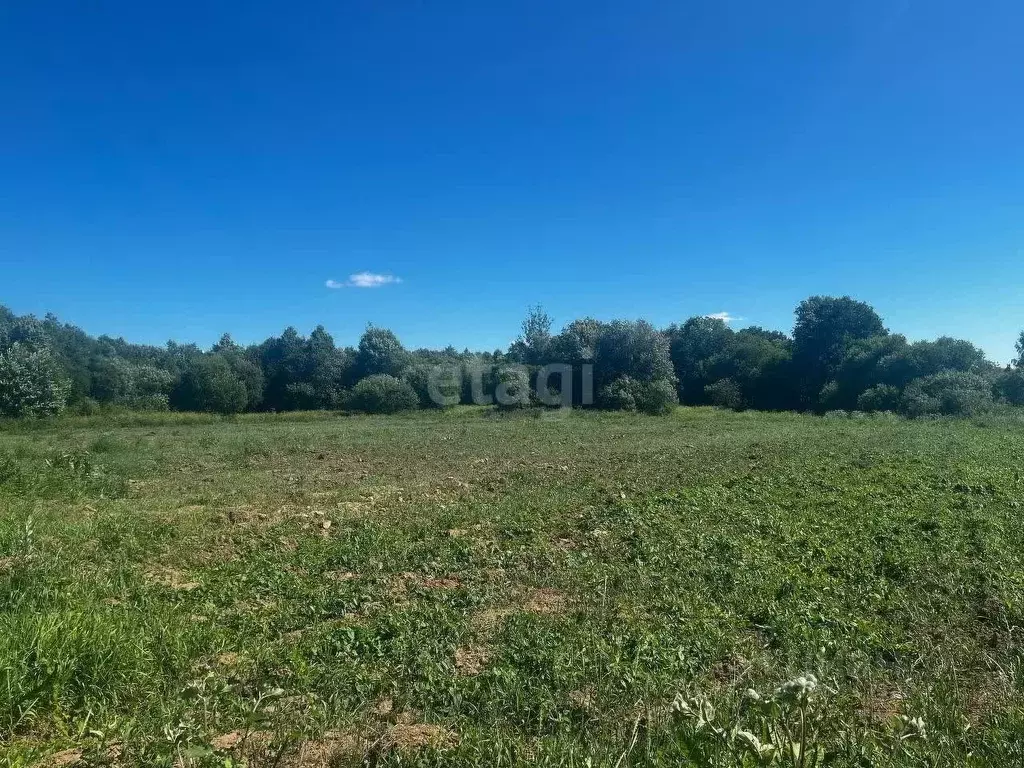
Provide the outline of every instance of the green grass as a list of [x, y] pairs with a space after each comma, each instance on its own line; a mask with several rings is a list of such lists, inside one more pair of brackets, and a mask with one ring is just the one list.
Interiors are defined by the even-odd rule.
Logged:
[[[65, 749], [92, 765], [265, 766], [365, 765], [500, 766], [753, 765], [771, 760], [794, 765], [1014, 765], [1024, 761], [1022, 634], [1024, 623], [1024, 432], [1014, 425], [840, 419], [683, 409], [666, 418], [587, 413], [512, 414], [459, 409], [394, 417], [249, 416], [231, 420], [183, 415], [69, 419], [50, 424], [0, 424], [0, 754], [9, 766], [31, 765]], [[773, 690], [807, 673], [818, 678], [814, 691]], [[739, 729], [780, 749], [755, 756]]]

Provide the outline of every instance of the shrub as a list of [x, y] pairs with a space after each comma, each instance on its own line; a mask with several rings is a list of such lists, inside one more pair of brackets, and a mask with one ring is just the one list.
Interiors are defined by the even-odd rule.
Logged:
[[621, 376], [603, 388], [599, 395], [599, 405], [604, 408], [616, 410], [637, 411], [654, 415], [662, 415], [670, 412], [678, 400], [674, 380], [665, 378], [649, 382], [638, 381], [628, 376]]
[[32, 349], [16, 342], [6, 352], [0, 353], [0, 415], [16, 417], [31, 416], [39, 417], [55, 415], [64, 410], [70, 389], [70, 384], [59, 368], [46, 348]]
[[997, 381], [997, 388], [1000, 395], [1006, 402], [1012, 405], [1024, 405], [1024, 369], [1019, 368], [1002, 373]]
[[495, 399], [499, 408], [506, 409], [524, 408], [530, 404], [530, 375], [523, 366], [507, 366], [499, 369], [496, 373]]
[[651, 382], [641, 383], [635, 396], [637, 409], [642, 412], [653, 415], [664, 415], [670, 413], [678, 402], [677, 392], [674, 380], [660, 379]]
[[946, 371], [941, 373], [917, 379], [911, 382], [904, 391], [901, 401], [902, 410], [909, 416], [916, 417], [931, 415], [975, 415], [991, 407], [993, 403], [992, 386], [989, 380], [978, 374], [953, 371]]
[[736, 410], [743, 410], [744, 402], [742, 391], [739, 385], [731, 379], [726, 378], [704, 387], [704, 393], [707, 400], [714, 406]]
[[857, 399], [857, 406], [860, 410], [869, 412], [886, 411], [899, 411], [901, 400], [901, 391], [895, 386], [881, 384], [870, 388], [859, 395]]
[[84, 397], [74, 403], [70, 408], [71, 412], [75, 415], [82, 416], [93, 416], [99, 414], [102, 410], [101, 404], [95, 399], [88, 397]]
[[349, 404], [352, 409], [369, 413], [386, 414], [415, 409], [420, 400], [410, 383], [387, 374], [377, 374], [362, 379], [352, 389]]
[[598, 400], [600, 407], [613, 410], [637, 411], [637, 404], [635, 395], [637, 383], [628, 376], [621, 376], [600, 390]]

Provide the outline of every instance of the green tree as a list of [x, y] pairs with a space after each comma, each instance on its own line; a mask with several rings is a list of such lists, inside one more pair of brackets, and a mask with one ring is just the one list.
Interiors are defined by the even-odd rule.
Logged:
[[[909, 361], [910, 347], [903, 335], [894, 334], [877, 336], [854, 341], [848, 344], [843, 358], [832, 372], [832, 379], [820, 393], [817, 405], [818, 411], [837, 410], [853, 410], [859, 408], [858, 400], [861, 395], [871, 388], [883, 383], [891, 384], [893, 362], [898, 360]], [[916, 376], [911, 375], [896, 388], [898, 392], [905, 383]], [[886, 408], [874, 408], [870, 410], [890, 410]]]
[[409, 362], [409, 355], [394, 333], [389, 330], [370, 325], [360, 339], [353, 367], [353, 375], [356, 380], [371, 376], [384, 374], [393, 377], [399, 377]]
[[531, 401], [531, 395], [530, 376], [527, 370], [521, 365], [500, 366], [496, 371], [495, 396], [497, 406], [502, 409], [515, 409], [528, 406]]
[[668, 338], [646, 321], [625, 321], [618, 320], [603, 325], [595, 346], [594, 379], [598, 391], [621, 376], [628, 376], [635, 381], [648, 382], [667, 380], [675, 386], [676, 380], [671, 358]]
[[38, 417], [55, 415], [61, 412], [66, 405], [70, 384], [46, 347], [33, 349], [20, 342], [15, 342], [0, 354], [0, 415], [12, 417], [34, 416]]
[[692, 317], [681, 326], [671, 325], [665, 332], [670, 342], [670, 356], [678, 383], [680, 398], [685, 404], [698, 405], [709, 403], [705, 388], [719, 378], [723, 378], [729, 374], [717, 370], [733, 339], [734, 333], [720, 318]]
[[232, 367], [227, 358], [221, 354], [211, 353], [194, 359], [182, 375], [173, 397], [174, 406], [180, 410], [229, 414], [242, 412], [247, 406], [249, 397], [245, 384]]
[[847, 296], [839, 297], [814, 296], [803, 301], [797, 308], [793, 339], [793, 356], [798, 388], [805, 406], [814, 406], [823, 387], [835, 374], [846, 355], [851, 344], [857, 341], [887, 334], [882, 320], [871, 306]]
[[1018, 367], [1024, 368], [1024, 331], [1022, 331], [1016, 343], [1016, 348], [1018, 356], [1014, 364]]
[[1024, 405], [1024, 367], [1017, 367], [1015, 368], [1009, 368], [1000, 374], [996, 380], [996, 387], [999, 394], [1004, 401], [1012, 405], [1019, 406]]
[[509, 357], [514, 361], [533, 366], [538, 366], [548, 362], [548, 348], [551, 341], [552, 318], [543, 310], [539, 304], [531, 308], [521, 327], [521, 336], [510, 346]]

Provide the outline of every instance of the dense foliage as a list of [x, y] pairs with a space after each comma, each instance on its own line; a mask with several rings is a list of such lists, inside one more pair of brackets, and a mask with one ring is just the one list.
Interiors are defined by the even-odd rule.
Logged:
[[1019, 357], [1005, 369], [993, 363], [971, 342], [947, 337], [915, 343], [889, 331], [873, 308], [852, 298], [815, 296], [799, 304], [792, 335], [756, 327], [734, 330], [720, 319], [698, 316], [660, 330], [645, 321], [578, 319], [553, 334], [552, 320], [539, 306], [531, 310], [508, 351], [407, 350], [391, 330], [369, 326], [355, 347], [340, 347], [321, 325], [305, 338], [293, 327], [256, 345], [241, 346], [226, 335], [207, 351], [193, 344], [140, 345], [104, 336], [95, 338], [52, 317], [17, 316], [0, 306], [0, 415], [52, 415], [67, 406], [81, 413], [106, 408], [216, 412], [350, 409], [377, 412], [472, 403], [494, 403], [506, 409], [535, 404], [589, 406], [664, 414], [675, 404], [712, 405], [738, 410], [893, 411], [912, 416], [971, 415], [1005, 405], [1024, 405], [1024, 332], [1017, 345]]

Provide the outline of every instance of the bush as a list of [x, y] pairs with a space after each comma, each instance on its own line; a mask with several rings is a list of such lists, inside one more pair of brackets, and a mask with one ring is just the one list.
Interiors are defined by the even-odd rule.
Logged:
[[93, 416], [98, 414], [102, 411], [102, 407], [100, 403], [94, 399], [89, 397], [85, 397], [73, 403], [69, 410], [75, 415], [82, 416]]
[[497, 370], [496, 377], [495, 397], [499, 408], [506, 409], [524, 408], [530, 404], [530, 375], [523, 366], [507, 366]]
[[990, 408], [993, 404], [992, 384], [983, 376], [971, 373], [952, 371], [946, 371], [941, 373], [917, 379], [911, 382], [904, 391], [901, 401], [902, 410], [911, 417], [934, 415], [965, 416], [978, 414]]
[[637, 411], [654, 415], [668, 414], [678, 402], [675, 383], [672, 379], [660, 379], [649, 382], [638, 381], [628, 376], [621, 376], [603, 388], [599, 395], [599, 405], [603, 408], [616, 410]]
[[900, 409], [901, 393], [898, 387], [882, 384], [869, 388], [857, 397], [857, 406], [860, 410], [869, 412], [888, 411], [896, 411]]
[[664, 415], [670, 413], [678, 402], [677, 391], [674, 380], [660, 379], [651, 382], [641, 383], [635, 396], [636, 406], [639, 411], [653, 415]]
[[744, 402], [742, 391], [739, 385], [731, 379], [726, 378], [704, 387], [704, 393], [707, 400], [714, 406], [736, 410], [743, 410]]
[[603, 388], [599, 393], [598, 400], [600, 407], [611, 410], [637, 411], [636, 396], [636, 383], [628, 376], [621, 376]]
[[415, 409], [420, 401], [417, 393], [409, 383], [388, 374], [377, 374], [362, 379], [353, 387], [348, 403], [352, 409], [368, 413], [386, 414]]
[[1001, 397], [1008, 403], [1012, 405], [1024, 405], [1024, 369], [1018, 368], [1003, 373], [997, 380], [997, 388]]
[[48, 349], [44, 348], [33, 350], [19, 343], [14, 343], [6, 352], [0, 353], [0, 416], [21, 417], [25, 416], [44, 417], [58, 414], [64, 409], [70, 390], [70, 384], [53, 359]]

